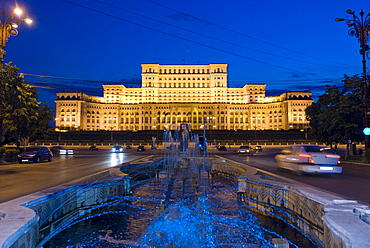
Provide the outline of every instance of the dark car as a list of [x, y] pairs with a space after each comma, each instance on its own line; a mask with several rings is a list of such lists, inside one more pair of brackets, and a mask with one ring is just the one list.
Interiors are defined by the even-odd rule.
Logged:
[[127, 144], [126, 149], [132, 149], [132, 148], [129, 144], [128, 146]]
[[219, 149], [217, 150], [222, 151], [227, 151], [227, 150], [226, 146], [221, 146], [217, 148]]
[[48, 148], [43, 146], [35, 146], [27, 148], [24, 152], [23, 152], [18, 155], [18, 162], [20, 163], [29, 162], [33, 162], [38, 163], [44, 160], [48, 160], [50, 162], [52, 161], [53, 155], [52, 151]]
[[254, 150], [257, 152], [262, 152], [263, 148], [262, 150], [262, 146], [258, 145], [257, 145]]
[[113, 146], [112, 151], [112, 152], [116, 153], [119, 152], [117, 153], [123, 152], [123, 147], [121, 146]]
[[140, 145], [139, 147], [138, 145], [137, 151], [145, 151], [146, 150], [144, 146]]
[[96, 145], [92, 145], [91, 147], [90, 145], [89, 151], [97, 151], [98, 149]]

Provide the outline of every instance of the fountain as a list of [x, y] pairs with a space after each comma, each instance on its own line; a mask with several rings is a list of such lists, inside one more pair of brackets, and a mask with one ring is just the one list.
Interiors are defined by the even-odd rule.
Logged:
[[[188, 126], [183, 124], [180, 130], [165, 130], [163, 135], [164, 145], [164, 151], [162, 156], [152, 157], [150, 161], [123, 165], [121, 170], [131, 176], [132, 195], [123, 197], [120, 203], [115, 202], [114, 206], [105, 211], [100, 211], [74, 223], [70, 223], [68, 227], [49, 240], [43, 240], [39, 246], [44, 248], [53, 247], [179, 247], [273, 247], [277, 240], [283, 240], [286, 245], [281, 247], [318, 247], [310, 239], [291, 226], [281, 221], [252, 212], [247, 204], [237, 200], [238, 182], [229, 177], [212, 174], [209, 168], [213, 159], [207, 152], [207, 144], [205, 131], [200, 142], [199, 135], [191, 135]], [[287, 234], [295, 237], [291, 239]]]

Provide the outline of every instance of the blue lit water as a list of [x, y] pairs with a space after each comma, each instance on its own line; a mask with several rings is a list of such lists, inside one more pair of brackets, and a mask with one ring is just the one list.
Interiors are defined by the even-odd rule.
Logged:
[[110, 209], [110, 214], [96, 216], [81, 222], [61, 232], [43, 246], [44, 248], [59, 247], [67, 248], [92, 247], [104, 248], [109, 247], [228, 247], [273, 247], [271, 242], [272, 238], [284, 238], [290, 241], [290, 247], [317, 247], [300, 233], [284, 223], [274, 219], [253, 213], [245, 205], [237, 203], [236, 190], [232, 182], [222, 179], [213, 179], [206, 184], [207, 194], [196, 199], [184, 197], [177, 200], [172, 198], [170, 205], [161, 213], [157, 213], [159, 204], [163, 193], [160, 179], [146, 180], [143, 185], [139, 185], [134, 189], [131, 203], [121, 205], [115, 209]]

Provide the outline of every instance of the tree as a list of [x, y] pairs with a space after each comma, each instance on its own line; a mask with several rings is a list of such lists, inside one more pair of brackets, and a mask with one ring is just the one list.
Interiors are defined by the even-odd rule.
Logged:
[[341, 143], [345, 143], [349, 140], [358, 142], [364, 139], [362, 132], [364, 125], [364, 113], [363, 92], [364, 80], [356, 75], [352, 77], [345, 75], [344, 81], [344, 86], [342, 90], [335, 86], [326, 86], [327, 88], [325, 94], [321, 95], [316, 103], [314, 103], [306, 109], [306, 115], [310, 123], [311, 129], [310, 134], [317, 140], [326, 144]]
[[38, 93], [34, 87], [24, 83], [24, 79], [22, 75], [19, 74], [19, 68], [15, 67], [8, 63], [5, 67], [0, 69], [0, 99], [3, 110], [3, 124], [5, 131], [5, 143], [14, 142], [18, 143], [22, 138], [36, 139], [40, 134], [44, 135], [52, 131], [47, 123], [52, 120], [53, 114], [48, 106], [44, 103], [37, 102]]

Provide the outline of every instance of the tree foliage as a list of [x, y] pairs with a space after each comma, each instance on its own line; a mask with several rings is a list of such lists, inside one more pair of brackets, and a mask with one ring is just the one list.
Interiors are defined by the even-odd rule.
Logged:
[[53, 114], [49, 107], [44, 103], [37, 102], [38, 93], [34, 87], [24, 83], [24, 79], [22, 75], [19, 74], [19, 68], [7, 63], [4, 68], [0, 68], [0, 99], [3, 110], [3, 124], [5, 131], [5, 143], [13, 142], [17, 142], [21, 139], [26, 138], [33, 140], [48, 134], [51, 130], [51, 127], [47, 123], [52, 120]]
[[364, 126], [364, 103], [363, 98], [364, 80], [357, 75], [350, 77], [345, 74], [343, 90], [335, 86], [326, 86], [327, 88], [326, 92], [319, 97], [318, 101], [314, 103], [306, 109], [306, 116], [310, 122], [311, 130], [311, 135], [317, 140], [326, 144], [341, 143], [345, 143], [349, 140], [358, 142], [363, 141], [364, 137], [362, 133]]

